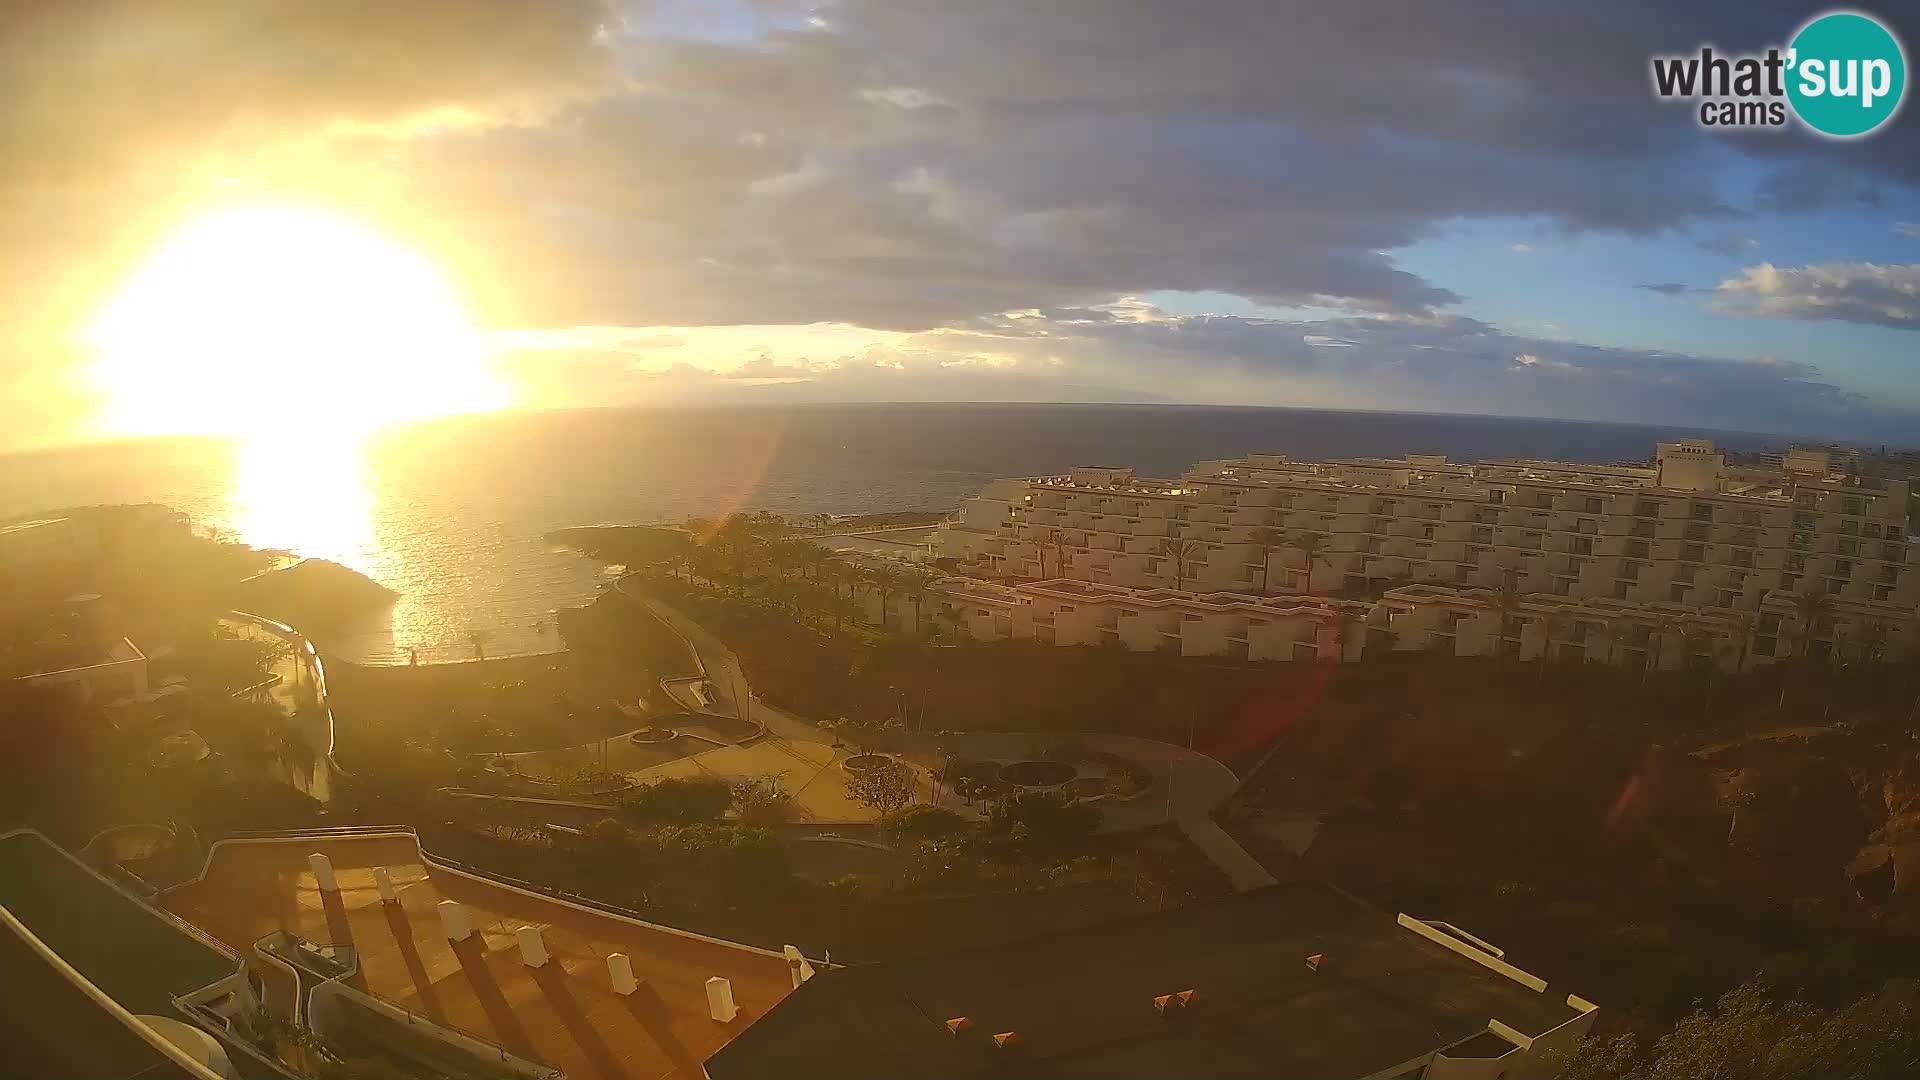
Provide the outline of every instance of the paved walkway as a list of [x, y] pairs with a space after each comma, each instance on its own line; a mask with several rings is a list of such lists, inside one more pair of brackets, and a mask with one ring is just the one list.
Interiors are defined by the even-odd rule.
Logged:
[[1235, 890], [1243, 892], [1275, 884], [1277, 880], [1210, 817], [1203, 815], [1187, 815], [1177, 819], [1181, 830], [1227, 877]]
[[310, 777], [294, 773], [292, 785], [323, 805], [331, 799], [331, 756], [334, 744], [333, 718], [326, 697], [323, 667], [311, 642], [287, 626], [236, 611], [220, 621], [245, 635], [279, 641], [289, 648], [268, 669], [279, 678], [268, 695], [292, 720], [313, 752], [314, 764]]
[[[1102, 832], [1122, 831], [1174, 821], [1201, 852], [1225, 874], [1236, 890], [1244, 891], [1276, 883], [1274, 877], [1209, 817], [1238, 787], [1238, 778], [1219, 761], [1191, 750], [1155, 740], [1099, 733], [1074, 733], [1074, 740], [1142, 762], [1154, 773], [1157, 791], [1139, 799], [1103, 804]], [[751, 718], [780, 738], [806, 743], [830, 743], [834, 737], [815, 725], [754, 698], [736, 655], [709, 631], [658, 598], [622, 588], [623, 593], [642, 602], [687, 640], [717, 693], [729, 706], [736, 687], [745, 688], [751, 704]], [[961, 733], [938, 735], [916, 733], [893, 736], [886, 748], [922, 758], [965, 757], [1022, 757], [1033, 744], [1059, 737], [1033, 733]], [[947, 793], [935, 799], [964, 813], [977, 813]], [[937, 768], [937, 761], [921, 761]]]

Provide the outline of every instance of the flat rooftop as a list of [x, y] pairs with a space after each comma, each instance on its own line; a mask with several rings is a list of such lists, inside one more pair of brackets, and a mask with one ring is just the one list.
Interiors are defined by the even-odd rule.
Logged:
[[207, 987], [236, 973], [239, 960], [106, 882], [39, 834], [25, 831], [0, 836], [0, 904], [85, 978], [134, 1014], [178, 1017], [171, 998]]
[[99, 1006], [80, 989], [61, 976], [19, 937], [0, 929], [0, 1008], [0, 1045], [5, 1047], [5, 1068], [10, 1075], [25, 1077], [64, 1077], [139, 1078], [143, 1080], [192, 1080], [192, 1074], [168, 1059]]
[[[434, 1019], [560, 1069], [572, 1080], [634, 1080], [672, 1076], [699, 1080], [702, 1062], [791, 992], [787, 963], [778, 955], [568, 904], [427, 864], [411, 835], [313, 837], [228, 843], [217, 850], [204, 880], [166, 895], [171, 911], [250, 955], [254, 941], [280, 928], [321, 944], [352, 944], [359, 959], [358, 987]], [[730, 979], [740, 1014], [726, 1025], [709, 1018], [704, 983], [715, 974]], [[542, 927], [551, 959], [543, 969], [529, 969], [521, 961], [514, 934], [529, 924]], [[436, 906], [445, 898], [465, 904], [474, 935], [458, 945], [447, 940]], [[613, 994], [604, 958], [612, 952], [626, 952], [641, 986], [631, 997]], [[330, 857], [340, 886], [337, 894], [321, 894], [307, 860], [313, 851]], [[372, 873], [379, 866], [387, 867], [401, 901], [392, 907], [381, 903]]]
[[[1118, 1078], [1363, 1077], [1479, 1036], [1495, 1018], [1528, 1035], [1539, 1035], [1581, 1015], [1559, 994], [1539, 993], [1402, 928], [1394, 919], [1319, 884], [1281, 884], [1178, 910], [1022, 943], [919, 960], [821, 971], [707, 1063], [713, 1080], [817, 1074], [848, 1080], [999, 1075]], [[1152, 1007], [1155, 995], [1195, 990], [1193, 1007], [1164, 1019]], [[1017, 1031], [1023, 1046], [1010, 1054], [993, 1046], [992, 1035]], [[968, 1016], [972, 1030], [955, 1038], [944, 1022]], [[1326, 956], [1318, 972], [1305, 963], [1313, 953]]]

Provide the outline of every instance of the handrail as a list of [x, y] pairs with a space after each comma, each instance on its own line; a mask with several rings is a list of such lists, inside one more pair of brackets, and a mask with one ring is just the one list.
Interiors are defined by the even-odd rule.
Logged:
[[118, 1023], [188, 1075], [199, 1080], [221, 1080], [219, 1075], [187, 1054], [108, 995], [61, 957], [4, 907], [0, 905], [0, 927], [12, 933], [63, 979], [90, 999]]

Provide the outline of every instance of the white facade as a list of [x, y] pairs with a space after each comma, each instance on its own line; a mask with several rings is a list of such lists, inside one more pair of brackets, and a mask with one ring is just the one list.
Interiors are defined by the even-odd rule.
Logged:
[[1782, 614], [1801, 593], [1826, 595], [1834, 611], [1816, 634], [1823, 643], [1881, 632], [1899, 640], [1920, 604], [1920, 544], [1909, 543], [1906, 482], [1808, 472], [1826, 460], [1815, 454], [1792, 454], [1794, 468], [1735, 468], [1704, 440], [1661, 444], [1652, 465], [1601, 465], [1532, 461], [1454, 464], [1434, 455], [1305, 463], [1270, 454], [1198, 463], [1179, 480], [1142, 479], [1121, 468], [1085, 468], [1060, 476], [996, 481], [962, 506], [934, 538], [935, 552], [965, 575], [1007, 582], [1068, 579], [1127, 588], [1194, 592], [1369, 595], [1392, 585], [1419, 583], [1579, 600], [1611, 600], [1651, 610]]

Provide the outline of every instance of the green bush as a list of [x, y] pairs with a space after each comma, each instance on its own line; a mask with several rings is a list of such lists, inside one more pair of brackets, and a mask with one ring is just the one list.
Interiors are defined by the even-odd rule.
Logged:
[[990, 807], [988, 821], [990, 831], [996, 835], [1049, 848], [1062, 848], [1084, 841], [1099, 825], [1101, 814], [1098, 808], [1049, 791], [1033, 791], [1013, 794], [997, 800]]
[[623, 795], [617, 805], [623, 817], [636, 824], [666, 824], [685, 825], [717, 822], [723, 819], [733, 800], [733, 789], [723, 780], [712, 777], [670, 778], [645, 785]]
[[967, 820], [947, 809], [925, 805], [915, 805], [888, 814], [881, 818], [879, 824], [882, 830], [910, 839], [936, 839], [964, 832], [968, 826]]

